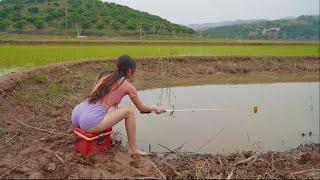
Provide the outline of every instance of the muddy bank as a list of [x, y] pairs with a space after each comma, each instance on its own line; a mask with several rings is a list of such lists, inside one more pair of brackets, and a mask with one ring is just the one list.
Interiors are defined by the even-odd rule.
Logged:
[[[173, 86], [212, 83], [229, 83], [233, 84], [242, 83], [259, 83], [282, 82], [317, 81], [319, 81], [320, 61], [320, 57], [308, 56], [291, 56], [287, 57], [283, 56], [268, 57], [244, 56], [237, 57], [213, 56], [203, 57], [191, 56], [185, 57], [153, 57], [137, 58], [139, 66], [136, 78], [137, 82], [136, 85], [140, 86], [150, 85], [139, 89], [154, 88], [164, 86], [168, 86], [168, 79]], [[113, 68], [114, 58], [108, 59], [100, 59], [79, 61], [63, 63], [28, 69], [15, 72], [0, 77], [0, 92], [13, 89], [20, 83], [28, 79], [30, 75], [38, 73], [48, 74], [63, 70], [70, 74], [75, 72], [69, 70], [69, 68], [76, 70], [81, 67], [84, 71], [88, 71], [97, 76], [100, 71]], [[91, 65], [96, 71], [88, 69]]]
[[7, 45], [113, 45], [111, 46], [118, 45], [129, 45], [140, 46], [138, 45], [145, 46], [147, 45], [152, 46], [166, 46], [170, 45], [183, 46], [228, 46], [232, 45], [247, 46], [259, 46], [268, 45], [272, 46], [277, 45], [316, 45], [319, 43], [315, 42], [243, 42], [239, 41], [239, 42], [234, 41], [234, 42], [223, 41], [219, 42], [219, 41], [214, 42], [206, 41], [170, 41], [114, 41], [101, 41], [87, 40], [89, 41], [81, 40], [77, 41], [73, 40], [69, 41], [65, 41], [45, 40], [47, 41], [35, 40], [0, 40], [0, 44]]
[[319, 163], [320, 157], [320, 144], [307, 144], [305, 145], [301, 145], [297, 148], [286, 152], [276, 152], [270, 151], [265, 153], [248, 151], [244, 152], [236, 152], [228, 155], [196, 154], [188, 153], [190, 154], [180, 153], [176, 150], [170, 150], [171, 152], [166, 153], [153, 159], [167, 178], [174, 179], [203, 179], [207, 178], [220, 179], [298, 179], [320, 179], [320, 167]]
[[[82, 157], [73, 150], [72, 126], [70, 122], [70, 114], [73, 107], [82, 100], [89, 93], [96, 78], [100, 72], [106, 69], [111, 69], [114, 65], [114, 59], [105, 60], [87, 61], [55, 65], [23, 71], [5, 76], [0, 79], [0, 174], [0, 178], [126, 178], [149, 177], [163, 178], [164, 175], [169, 178], [184, 177], [191, 178], [220, 177], [225, 178], [229, 175], [233, 178], [250, 177], [263, 178], [280, 177], [313, 177], [319, 175], [319, 171], [309, 169], [319, 169], [319, 144], [301, 146], [297, 149], [286, 152], [271, 152], [255, 155], [255, 152], [246, 152], [227, 155], [206, 155], [188, 154], [176, 152], [172, 155], [157, 154], [154, 158], [131, 158], [127, 156], [124, 149], [115, 141], [113, 147], [103, 153], [86, 157]], [[181, 57], [168, 57], [166, 58], [144, 58], [138, 59], [138, 68], [134, 84], [139, 89], [147, 89], [157, 87], [217, 83], [239, 83], [301, 81], [319, 81], [320, 59], [316, 57]], [[238, 163], [233, 171], [232, 176], [230, 174], [236, 163]], [[244, 162], [240, 161], [250, 158]], [[298, 171], [311, 170], [306, 172]]]

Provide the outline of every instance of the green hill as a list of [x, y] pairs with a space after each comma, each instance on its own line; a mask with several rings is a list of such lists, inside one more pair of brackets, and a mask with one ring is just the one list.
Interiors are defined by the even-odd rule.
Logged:
[[190, 28], [172, 23], [160, 17], [119, 5], [112, 3], [103, 2], [98, 0], [4, 0], [0, 1], [0, 32], [31, 34], [56, 35], [64, 35], [66, 31], [66, 23], [68, 34], [75, 36], [79, 34], [85, 36], [133, 36], [160, 36], [179, 36], [192, 35], [196, 34], [195, 31]]
[[279, 20], [271, 21], [264, 20], [250, 23], [225, 26], [210, 28], [202, 32], [203, 36], [214, 38], [220, 38], [243, 39], [271, 39], [294, 40], [319, 40], [319, 15], [309, 16], [304, 15], [296, 18], [290, 19], [283, 19]]

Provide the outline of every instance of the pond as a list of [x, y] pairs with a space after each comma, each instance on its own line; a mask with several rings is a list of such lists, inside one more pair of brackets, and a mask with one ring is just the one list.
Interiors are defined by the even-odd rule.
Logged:
[[[284, 151], [298, 146], [299, 144], [309, 142], [319, 142], [319, 82], [314, 83], [285, 83], [263, 84], [227, 85], [210, 85], [153, 89], [139, 92], [139, 96], [145, 103], [150, 105], [157, 104], [168, 109], [172, 108], [179, 109], [226, 108], [226, 110], [216, 111], [198, 111], [165, 113], [160, 115], [150, 114], [140, 114], [136, 111], [137, 121], [137, 144], [146, 151], [151, 147], [151, 151], [156, 152], [168, 151], [159, 145], [165, 146], [173, 150], [183, 145], [181, 152], [216, 153], [227, 153], [239, 150], [261, 150], [265, 151], [270, 150]], [[115, 126], [113, 130], [118, 131], [125, 136], [124, 122], [121, 123]], [[121, 104], [130, 104], [130, 100], [127, 97]], [[253, 112], [256, 105], [258, 112]]]

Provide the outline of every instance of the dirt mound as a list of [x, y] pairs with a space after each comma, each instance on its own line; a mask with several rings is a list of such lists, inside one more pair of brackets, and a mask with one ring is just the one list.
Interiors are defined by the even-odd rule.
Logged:
[[[70, 114], [74, 106], [80, 102], [89, 93], [96, 78], [102, 70], [114, 68], [114, 59], [106, 60], [84, 61], [72, 63], [55, 65], [13, 73], [0, 78], [0, 178], [126, 178], [149, 177], [161, 178], [166, 177], [213, 177], [218, 175], [225, 178], [229, 175], [235, 163], [249, 157], [241, 154], [225, 156], [205, 155], [183, 155], [170, 160], [165, 158], [168, 168], [159, 160], [160, 154], [151, 161], [147, 158], [131, 158], [126, 155], [125, 150], [116, 143], [108, 150], [103, 153], [87, 157], [83, 157], [76, 153], [73, 148], [72, 126], [70, 120]], [[214, 83], [264, 82], [291, 81], [318, 81], [320, 69], [319, 65], [320, 59], [316, 57], [175, 57], [157, 58], [152, 57], [138, 59], [138, 68], [134, 84], [139, 89], [146, 89], [156, 87]], [[300, 146], [299, 151], [291, 151], [283, 153], [272, 152], [273, 155], [259, 154], [253, 164], [252, 158], [246, 163], [241, 163], [234, 168], [232, 177], [269, 177], [266, 173], [274, 177], [290, 177], [289, 174], [295, 171], [306, 170], [319, 167], [315, 165], [313, 160], [319, 160], [319, 145]], [[275, 174], [261, 159], [271, 163], [272, 155], [276, 159], [273, 163], [279, 174]], [[207, 164], [218, 160], [213, 157], [220, 157], [223, 166]], [[305, 177], [317, 172], [309, 171], [305, 173], [297, 173]], [[243, 166], [247, 166], [248, 170], [246, 176], [242, 175], [244, 171]], [[299, 152], [303, 152], [300, 156], [296, 156]], [[190, 168], [190, 172], [183, 172]], [[285, 169], [279, 166], [285, 165]], [[234, 160], [229, 159], [234, 156]]]
[[305, 178], [316, 179], [320, 179], [320, 144], [308, 144], [304, 145], [300, 145], [298, 148], [285, 152], [271, 152], [273, 151], [263, 153], [247, 151], [249, 152], [238, 152], [227, 155], [197, 154], [192, 154], [190, 155], [182, 153], [165, 153], [162, 157], [160, 156], [154, 159], [157, 163], [159, 167], [166, 175], [169, 179], [202, 179], [206, 178], [223, 179], [228, 179], [232, 178], [237, 179], [300, 179]]

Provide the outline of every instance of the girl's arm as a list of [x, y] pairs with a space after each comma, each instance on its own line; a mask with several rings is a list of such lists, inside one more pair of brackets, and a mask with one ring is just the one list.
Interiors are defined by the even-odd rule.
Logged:
[[160, 114], [164, 111], [163, 110], [161, 107], [157, 106], [148, 106], [143, 103], [138, 97], [139, 96], [134, 96], [136, 97], [131, 98], [132, 102], [133, 102], [140, 112], [147, 113], [154, 111], [156, 114]]

